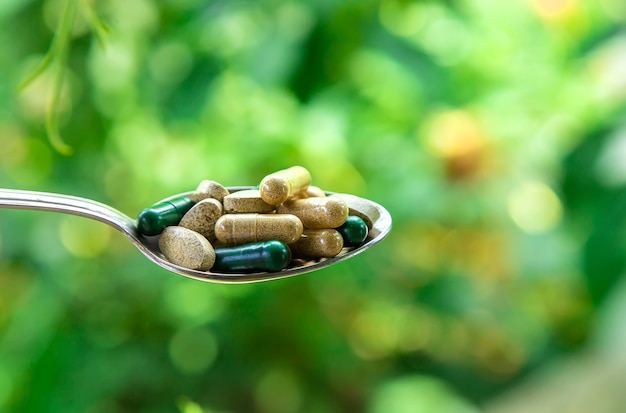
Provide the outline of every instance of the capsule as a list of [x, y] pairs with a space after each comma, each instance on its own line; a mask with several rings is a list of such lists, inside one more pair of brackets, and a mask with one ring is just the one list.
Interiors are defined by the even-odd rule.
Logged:
[[287, 244], [293, 243], [299, 239], [303, 230], [303, 225], [299, 218], [293, 215], [281, 214], [245, 214], [226, 214], [219, 218], [215, 225], [215, 234], [218, 240], [226, 244], [242, 244], [260, 241], [278, 240]]
[[293, 199], [298, 199], [314, 197], [326, 197], [326, 193], [323, 190], [316, 186], [310, 185], [310, 186], [294, 195]]
[[265, 213], [272, 212], [275, 208], [274, 206], [267, 203], [261, 198], [259, 189], [250, 189], [248, 190], [241, 190], [228, 195], [223, 198], [223, 205], [225, 213]]
[[138, 215], [137, 224], [139, 232], [145, 235], [155, 235], [159, 234], [168, 226], [177, 225], [185, 214], [195, 203], [192, 199], [186, 196], [179, 197], [160, 202], [142, 210]]
[[368, 234], [368, 227], [366, 223], [361, 217], [349, 215], [344, 224], [336, 229], [341, 235], [344, 241], [344, 246], [355, 246], [361, 244], [366, 238]]
[[349, 215], [354, 215], [363, 219], [367, 225], [369, 230], [373, 227], [373, 223], [380, 217], [380, 213], [377, 208], [367, 201], [354, 195], [346, 194], [334, 194], [330, 197], [343, 199], [347, 204], [349, 208]]
[[277, 240], [268, 241], [225, 247], [215, 248], [216, 259], [211, 271], [218, 272], [277, 272], [288, 266], [291, 260], [291, 253], [289, 247], [282, 242]]
[[266, 176], [261, 182], [260, 187], [260, 195], [265, 202], [271, 205], [277, 206], [291, 198], [298, 193], [306, 189], [311, 184], [311, 176], [308, 170], [300, 166], [296, 166], [276, 172]]
[[278, 214], [292, 214], [300, 218], [305, 228], [315, 229], [336, 228], [342, 225], [348, 217], [348, 207], [345, 201], [337, 197], [312, 197], [303, 199], [295, 199], [284, 203], [277, 208]]
[[343, 247], [343, 239], [340, 233], [334, 229], [306, 229], [299, 240], [290, 246], [293, 256], [299, 258], [330, 258], [335, 256], [340, 253]]

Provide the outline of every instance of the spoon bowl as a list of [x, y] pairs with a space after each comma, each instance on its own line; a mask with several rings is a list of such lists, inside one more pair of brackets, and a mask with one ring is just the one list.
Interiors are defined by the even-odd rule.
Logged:
[[[108, 224], [125, 235], [148, 259], [171, 272], [201, 281], [228, 284], [267, 281], [294, 276], [322, 269], [353, 257], [365, 251], [381, 241], [391, 230], [392, 220], [388, 211], [380, 205], [372, 201], [357, 197], [360, 202], [366, 204], [370, 212], [368, 217], [372, 224], [366, 239], [361, 245], [351, 248], [345, 248], [334, 258], [306, 261], [297, 260], [284, 270], [276, 272], [240, 273], [226, 273], [192, 270], [175, 265], [165, 258], [158, 247], [158, 236], [146, 236], [139, 233], [136, 221], [111, 206], [89, 199], [60, 194], [20, 190], [0, 189], [0, 208], [23, 209], [57, 212], [81, 216]], [[231, 193], [254, 188], [250, 186], [227, 187]], [[192, 191], [171, 196], [166, 199], [192, 194]], [[333, 195], [331, 191], [326, 195]]]

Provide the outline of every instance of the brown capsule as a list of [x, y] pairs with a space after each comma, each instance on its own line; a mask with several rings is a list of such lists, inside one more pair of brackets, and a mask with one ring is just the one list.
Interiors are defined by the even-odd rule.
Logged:
[[244, 190], [238, 191], [224, 197], [223, 204], [225, 213], [233, 214], [234, 213], [266, 213], [271, 212], [276, 208], [273, 206], [268, 204], [261, 198], [260, 191], [255, 189], [248, 190]]
[[193, 200], [197, 202], [203, 199], [208, 198], [213, 198], [221, 202], [225, 196], [229, 194], [229, 192], [227, 189], [217, 182], [209, 180], [203, 180], [198, 186], [196, 190], [189, 197]]
[[304, 190], [299, 192], [295, 195], [294, 195], [293, 199], [301, 199], [313, 197], [326, 197], [326, 195], [324, 191], [318, 187], [316, 186], [311, 186], [313, 185], [309, 186]]
[[298, 199], [287, 201], [278, 207], [277, 212], [281, 214], [292, 214], [297, 216], [302, 222], [305, 228], [319, 229], [330, 228], [336, 228], [342, 225], [348, 217], [348, 207], [346, 203], [343, 199], [336, 197], [310, 197], [312, 198]]
[[226, 244], [242, 244], [260, 241], [278, 240], [288, 244], [295, 242], [299, 239], [303, 231], [303, 225], [299, 218], [293, 215], [281, 214], [227, 214], [219, 218], [215, 226], [215, 234], [218, 240]]
[[276, 206], [290, 199], [310, 185], [311, 181], [311, 176], [308, 170], [301, 166], [295, 166], [290, 168], [276, 172], [266, 176], [261, 182], [260, 187], [260, 194], [263, 200], [268, 204]]
[[366, 222], [368, 229], [372, 229], [373, 223], [379, 219], [380, 215], [379, 211], [370, 203], [359, 197], [349, 194], [334, 194], [329, 197], [332, 198], [336, 197], [342, 199], [347, 203], [349, 210], [349, 215], [357, 216], [361, 218]]
[[179, 226], [190, 229], [199, 233], [204, 236], [210, 241], [215, 241], [215, 223], [222, 214], [223, 212], [222, 204], [216, 199], [211, 198], [207, 198], [200, 201], [196, 204], [184, 215], [179, 224]]
[[293, 257], [300, 258], [330, 258], [339, 254], [343, 247], [343, 239], [341, 235], [337, 230], [331, 229], [306, 229], [299, 240], [289, 246], [292, 252]]
[[167, 260], [181, 267], [196, 270], [207, 271], [211, 269], [215, 261], [215, 252], [211, 244], [205, 237], [198, 233], [189, 229], [178, 226], [169, 226], [164, 229], [159, 238], [159, 248]]

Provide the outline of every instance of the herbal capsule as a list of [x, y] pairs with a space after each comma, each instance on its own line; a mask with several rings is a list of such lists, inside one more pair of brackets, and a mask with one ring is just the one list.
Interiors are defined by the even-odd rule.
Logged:
[[302, 199], [295, 199], [284, 203], [277, 208], [278, 214], [292, 214], [297, 216], [302, 222], [305, 228], [317, 229], [332, 228], [336, 228], [342, 225], [348, 216], [348, 207], [345, 201], [340, 198], [334, 197], [313, 197]]
[[296, 199], [300, 199], [314, 197], [326, 197], [326, 195], [324, 191], [318, 187], [317, 186], [313, 186], [311, 185], [304, 190], [297, 193], [293, 198]]
[[208, 198], [213, 198], [221, 202], [225, 196], [229, 194], [229, 191], [217, 182], [210, 180], [203, 180], [198, 186], [196, 190], [190, 196], [193, 200], [197, 202], [203, 199]]
[[291, 198], [299, 192], [307, 188], [311, 182], [311, 177], [309, 171], [300, 166], [296, 166], [273, 173], [267, 176], [261, 181], [260, 188], [260, 195], [265, 202], [271, 205], [277, 206]]
[[164, 201], [158, 203], [141, 211], [138, 216], [137, 223], [139, 232], [145, 235], [156, 235], [160, 233], [168, 226], [177, 225], [186, 212], [196, 203], [190, 198], [186, 196], [182, 196]]
[[207, 271], [211, 269], [215, 261], [215, 253], [213, 248], [209, 241], [202, 235], [189, 229], [177, 226], [169, 226], [163, 230], [158, 243], [161, 251], [167, 260], [179, 266], [189, 269]]
[[276, 272], [281, 270], [288, 266], [291, 260], [291, 253], [289, 248], [282, 242], [275, 240], [260, 242], [235, 246], [215, 248], [216, 259], [212, 270], [215, 272], [252, 272], [257, 271], [266, 272]]
[[228, 195], [223, 198], [223, 204], [225, 213], [266, 213], [271, 212], [276, 208], [272, 205], [270, 205], [263, 200], [258, 189], [250, 189], [248, 190], [241, 190]]
[[182, 227], [190, 229], [199, 233], [211, 241], [215, 241], [215, 224], [219, 217], [222, 216], [223, 209], [222, 205], [217, 199], [211, 198], [206, 198], [201, 200], [197, 203], [183, 216], [178, 225]]
[[302, 222], [295, 215], [279, 214], [226, 214], [219, 218], [215, 226], [215, 234], [218, 240], [226, 244], [242, 244], [259, 241], [278, 240], [283, 242], [289, 244], [298, 240], [302, 234], [303, 228]]
[[373, 223], [379, 219], [380, 213], [377, 208], [370, 203], [359, 197], [348, 194], [333, 194], [330, 198], [339, 198], [344, 200], [348, 204], [349, 210], [349, 215], [357, 216], [363, 219], [370, 230], [373, 226]]
[[337, 229], [343, 238], [345, 246], [353, 246], [361, 244], [366, 238], [368, 234], [368, 229], [367, 225], [363, 219], [357, 216], [350, 215], [346, 220], [344, 224]]
[[293, 256], [299, 258], [328, 258], [336, 256], [343, 249], [343, 239], [341, 235], [337, 230], [331, 229], [306, 229], [303, 233], [301, 238], [296, 242], [290, 246]]

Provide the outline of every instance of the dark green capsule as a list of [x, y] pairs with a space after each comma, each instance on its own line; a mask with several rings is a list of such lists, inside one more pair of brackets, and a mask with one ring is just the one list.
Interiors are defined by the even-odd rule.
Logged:
[[344, 246], [355, 246], [361, 244], [367, 237], [368, 233], [368, 229], [367, 225], [363, 219], [357, 216], [349, 216], [346, 220], [344, 224], [336, 229], [342, 236], [344, 240]]
[[193, 200], [186, 196], [175, 198], [160, 202], [142, 210], [139, 214], [137, 219], [139, 232], [145, 235], [155, 235], [159, 234], [168, 226], [177, 225], [183, 216], [195, 203]]
[[274, 240], [233, 246], [215, 248], [216, 259], [211, 271], [220, 272], [277, 272], [288, 266], [291, 260], [291, 253], [287, 245], [280, 241]]

